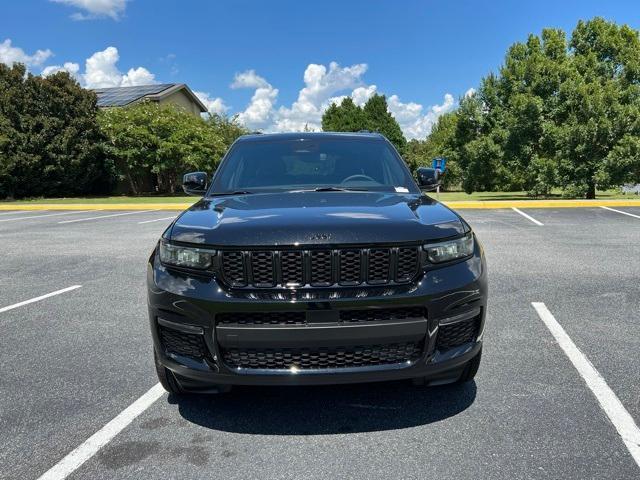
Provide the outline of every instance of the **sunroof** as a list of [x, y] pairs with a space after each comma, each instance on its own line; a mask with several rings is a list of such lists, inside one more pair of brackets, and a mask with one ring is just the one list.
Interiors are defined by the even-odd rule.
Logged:
[[156, 84], [149, 85], [126, 87], [121, 87], [94, 89], [94, 91], [98, 97], [97, 104], [100, 107], [119, 106], [123, 106], [135, 101], [147, 95], [157, 94], [176, 84]]

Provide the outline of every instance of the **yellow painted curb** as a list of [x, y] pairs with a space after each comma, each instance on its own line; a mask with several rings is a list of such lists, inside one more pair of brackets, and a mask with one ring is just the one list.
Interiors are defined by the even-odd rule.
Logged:
[[[514, 207], [519, 208], [573, 208], [606, 206], [613, 207], [640, 207], [640, 200], [599, 200], [532, 200], [510, 201], [506, 200], [484, 201], [444, 201], [443, 203], [453, 209], [505, 209]], [[0, 211], [7, 210], [26, 210], [30, 211], [45, 210], [153, 210], [182, 211], [193, 205], [189, 203], [70, 203], [63, 204], [0, 203]]]
[[640, 207], [640, 200], [599, 200], [533, 200], [511, 201], [504, 200], [488, 201], [457, 201], [441, 202], [453, 209], [491, 209], [520, 208], [577, 208], [606, 206], [613, 207]]
[[185, 203], [124, 203], [102, 204], [97, 203], [93, 204], [80, 203], [58, 204], [32, 204], [9, 203], [5, 204], [0, 204], [0, 210], [26, 210], [30, 211], [43, 210], [166, 210], [181, 211], [188, 208], [193, 204]]

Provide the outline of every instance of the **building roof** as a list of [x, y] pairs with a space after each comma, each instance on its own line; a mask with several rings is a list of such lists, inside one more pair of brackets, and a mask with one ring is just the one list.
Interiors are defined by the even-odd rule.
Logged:
[[143, 99], [158, 101], [178, 91], [183, 91], [200, 108], [201, 112], [207, 112], [207, 108], [202, 102], [190, 89], [186, 84], [169, 83], [126, 87], [97, 88], [92, 90], [96, 93], [98, 99], [97, 103], [98, 107], [115, 107], [128, 105], [139, 101]]

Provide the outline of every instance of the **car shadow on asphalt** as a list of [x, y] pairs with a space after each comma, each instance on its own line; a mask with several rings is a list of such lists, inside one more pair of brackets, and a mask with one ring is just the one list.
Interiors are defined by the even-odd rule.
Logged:
[[476, 382], [436, 387], [416, 387], [405, 381], [395, 382], [333, 386], [295, 387], [236, 387], [231, 393], [220, 395], [195, 395], [180, 397], [169, 395], [168, 403], [177, 404], [180, 415], [185, 419], [200, 426], [215, 430], [238, 433], [273, 435], [319, 435], [392, 430], [423, 425], [440, 421], [460, 413], [472, 405], [476, 396]]

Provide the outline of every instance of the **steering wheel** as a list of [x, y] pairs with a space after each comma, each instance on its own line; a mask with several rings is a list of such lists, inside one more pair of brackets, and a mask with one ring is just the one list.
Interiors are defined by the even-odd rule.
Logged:
[[376, 181], [371, 177], [367, 175], [363, 174], [355, 174], [341, 180], [343, 181], [340, 182], [344, 184], [344, 183], [358, 179], [362, 179], [376, 183]]

